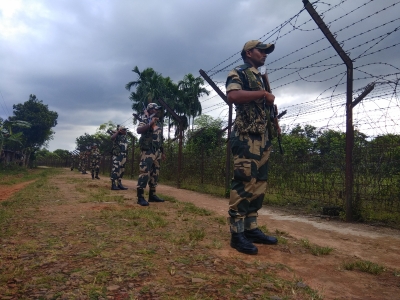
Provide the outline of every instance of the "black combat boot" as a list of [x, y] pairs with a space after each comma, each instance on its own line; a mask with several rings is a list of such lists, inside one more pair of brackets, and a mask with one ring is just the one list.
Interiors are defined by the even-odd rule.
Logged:
[[93, 181], [94, 179], [94, 172], [91, 173], [92, 179]]
[[150, 189], [149, 194], [149, 201], [147, 202], [164, 202], [164, 200], [158, 197], [155, 193], [157, 191], [153, 190]]
[[230, 246], [238, 251], [242, 253], [249, 254], [257, 254], [258, 250], [256, 246], [251, 243], [244, 235], [244, 222], [243, 218], [235, 218], [231, 217], [230, 220], [230, 225], [231, 237]]
[[244, 220], [244, 234], [247, 239], [248, 240], [253, 243], [256, 243], [272, 245], [277, 244], [278, 242], [277, 238], [276, 238], [272, 236], [268, 236], [261, 231], [258, 227], [257, 222], [257, 216], [246, 216]]
[[115, 180], [112, 180], [112, 183], [111, 190], [120, 190], [120, 188], [116, 185]]
[[123, 186], [121, 181], [119, 179], [118, 182], [118, 186], [120, 190], [126, 190], [129, 189]]
[[246, 239], [243, 232], [235, 233], [237, 232], [231, 232], [231, 237], [230, 246], [240, 252], [245, 254], [249, 254], [254, 255], [258, 253], [258, 250], [256, 246]]
[[259, 228], [255, 228], [253, 229], [244, 231], [244, 235], [248, 241], [249, 240], [251, 242], [256, 243], [273, 245], [278, 243], [278, 241], [276, 237], [270, 236], [265, 235]]
[[95, 178], [98, 179], [100, 179], [98, 175], [98, 172], [96, 172]]
[[142, 206], [147, 206], [150, 204], [145, 200], [144, 195], [144, 190], [142, 188], [138, 188], [137, 191], [137, 195], [138, 199], [137, 204], [141, 205]]

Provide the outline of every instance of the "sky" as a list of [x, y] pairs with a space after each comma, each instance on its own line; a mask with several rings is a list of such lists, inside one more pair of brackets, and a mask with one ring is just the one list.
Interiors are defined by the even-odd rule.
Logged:
[[[203, 69], [223, 89], [228, 71], [241, 63], [239, 54], [245, 42], [254, 39], [276, 44], [275, 50], [266, 61], [271, 83], [278, 105], [287, 111], [287, 126], [307, 122], [314, 124], [322, 120], [321, 126], [341, 126], [343, 122], [346, 83], [345, 66], [305, 10], [301, 0], [122, 0], [0, 0], [0, 117], [5, 119], [12, 114], [12, 105], [25, 102], [33, 94], [59, 115], [54, 137], [48, 144], [48, 150], [64, 149], [75, 150], [75, 139], [85, 133], [93, 134], [100, 124], [110, 121], [116, 124], [123, 124], [135, 131], [132, 121], [132, 111], [126, 84], [138, 78], [131, 70], [136, 66], [141, 70], [150, 67], [176, 83], [189, 73], [200, 77], [199, 70]], [[395, 29], [399, 26], [400, 5], [398, 0], [326, 0], [317, 2], [315, 6], [339, 41], [354, 61], [354, 98], [369, 82], [377, 82], [374, 92], [354, 113], [360, 126], [376, 127], [377, 122], [386, 121], [382, 133], [400, 131], [397, 97], [395, 83], [400, 67], [399, 49], [400, 31]], [[201, 99], [204, 113], [216, 118], [227, 119], [227, 105], [213, 92]]]

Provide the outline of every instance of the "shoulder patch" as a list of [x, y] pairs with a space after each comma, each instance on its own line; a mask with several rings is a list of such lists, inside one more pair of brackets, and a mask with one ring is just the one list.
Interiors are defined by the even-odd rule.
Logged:
[[238, 71], [242, 71], [248, 69], [249, 67], [249, 65], [248, 64], [245, 64], [238, 66], [234, 68], [234, 69]]

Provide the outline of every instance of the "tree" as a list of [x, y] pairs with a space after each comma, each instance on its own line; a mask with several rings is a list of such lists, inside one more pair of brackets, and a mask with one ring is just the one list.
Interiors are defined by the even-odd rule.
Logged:
[[0, 153], [2, 152], [4, 145], [10, 145], [17, 144], [22, 145], [22, 132], [14, 133], [13, 134], [12, 127], [28, 128], [31, 126], [30, 123], [18, 120], [14, 121], [10, 121], [5, 124], [4, 125], [3, 119], [0, 118]]
[[19, 120], [28, 122], [32, 125], [28, 128], [16, 128], [14, 132], [21, 132], [23, 135], [22, 140], [23, 150], [25, 157], [29, 157], [31, 152], [35, 152], [42, 146], [52, 139], [54, 133], [52, 129], [57, 125], [58, 112], [48, 110], [48, 105], [43, 104], [43, 100], [38, 100], [35, 95], [31, 94], [28, 101], [27, 101], [22, 104], [13, 105], [13, 116], [9, 117], [6, 123], [10, 123]]
[[222, 128], [222, 120], [218, 118], [216, 120], [210, 116], [206, 115], [202, 115], [195, 120], [196, 130], [190, 131], [187, 136], [187, 144], [188, 148], [192, 148], [195, 152], [202, 153], [206, 154], [206, 155], [210, 154], [218, 148], [220, 147], [220, 143], [223, 135]]
[[306, 156], [310, 155], [314, 151], [315, 145], [315, 139], [317, 135], [315, 127], [310, 125], [306, 125], [302, 128], [298, 123], [285, 137], [285, 144], [286, 148], [290, 150], [294, 159], [302, 159]]
[[71, 155], [69, 151], [67, 150], [61, 149], [57, 149], [52, 152], [58, 156], [58, 157], [62, 159], [69, 158]]
[[133, 103], [131, 108], [139, 114], [140, 114], [147, 105], [149, 103], [154, 102], [157, 98], [161, 97], [161, 92], [163, 89], [163, 77], [158, 73], [151, 68], [146, 68], [141, 73], [136, 65], [132, 71], [137, 74], [138, 77], [137, 80], [129, 82], [124, 87], [130, 92], [132, 88], [136, 87], [136, 91], [131, 93], [129, 98]]
[[89, 150], [94, 143], [99, 144], [99, 141], [96, 136], [88, 134], [89, 133], [84, 133], [84, 134], [76, 138], [76, 143], [77, 147], [76, 147], [80, 152]]
[[204, 80], [200, 77], [195, 78], [191, 73], [184, 76], [183, 80], [179, 81], [178, 88], [183, 92], [181, 100], [184, 109], [183, 110], [189, 118], [189, 124], [190, 122], [190, 117], [192, 117], [192, 130], [193, 128], [195, 116], [196, 117], [202, 114], [202, 108], [199, 99], [202, 95], [209, 95], [210, 92], [201, 85], [204, 85]]

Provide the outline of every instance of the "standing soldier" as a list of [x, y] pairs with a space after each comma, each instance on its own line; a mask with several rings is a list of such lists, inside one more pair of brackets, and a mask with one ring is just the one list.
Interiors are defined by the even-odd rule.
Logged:
[[71, 155], [71, 170], [72, 172], [75, 166], [75, 164], [76, 154], [74, 152], [74, 151], [70, 153]]
[[81, 151], [79, 157], [79, 165], [81, 173], [82, 174], [87, 174], [86, 169], [86, 163], [87, 165], [86, 156], [87, 156], [86, 151]]
[[142, 135], [139, 140], [139, 144], [141, 151], [141, 158], [139, 166], [139, 177], [137, 187], [138, 204], [142, 206], [148, 206], [149, 204], [144, 197], [144, 190], [148, 183], [150, 188], [149, 195], [149, 202], [164, 202], [164, 200], [159, 198], [156, 194], [156, 186], [157, 186], [160, 169], [160, 162], [166, 158], [162, 147], [163, 139], [162, 124], [160, 120], [162, 112], [161, 107], [154, 103], [149, 103], [145, 112], [145, 118], [138, 124], [137, 133]]
[[246, 43], [243, 48], [241, 54], [244, 64], [237, 67], [228, 74], [226, 85], [227, 101], [236, 105], [236, 118], [230, 138], [230, 144], [234, 162], [234, 172], [231, 187], [229, 207], [231, 238], [231, 247], [244, 254], [257, 254], [259, 249], [252, 243], [271, 244], [277, 244], [277, 238], [265, 235], [258, 227], [257, 222], [258, 211], [262, 206], [267, 187], [268, 167], [268, 162], [271, 150], [271, 141], [273, 134], [272, 122], [276, 124], [276, 129], [280, 134], [280, 130], [273, 108], [275, 96], [271, 92], [266, 79], [265, 83], [257, 68], [264, 65], [267, 55], [274, 50], [274, 44], [264, 44], [256, 39]]
[[99, 167], [100, 159], [101, 155], [96, 143], [95, 142], [92, 146], [90, 157], [91, 159], [91, 173], [92, 179], [97, 178], [95, 179], [100, 179], [98, 175], [99, 173]]
[[128, 145], [126, 135], [128, 130], [123, 126], [117, 126], [117, 130], [112, 134], [111, 139], [113, 142], [112, 158], [112, 162], [111, 181], [112, 181], [111, 190], [126, 190], [129, 188], [123, 187], [121, 180], [123, 176], [125, 170], [125, 166], [127, 159], [127, 155]]

